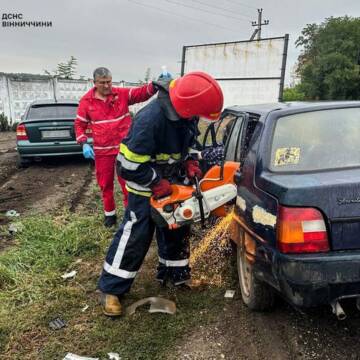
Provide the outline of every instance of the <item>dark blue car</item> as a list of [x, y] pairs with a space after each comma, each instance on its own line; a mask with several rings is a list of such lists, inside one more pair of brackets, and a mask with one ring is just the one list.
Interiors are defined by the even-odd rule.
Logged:
[[323, 102], [319, 103], [282, 103], [226, 108], [221, 120], [215, 127], [216, 139], [226, 144], [226, 160], [239, 161], [240, 165], [236, 178], [238, 191], [231, 229], [231, 238], [237, 245], [237, 257], [239, 280], [243, 300], [248, 307], [255, 310], [263, 310], [271, 308], [276, 292], [297, 307], [309, 307], [330, 303], [339, 318], [345, 317], [339, 301], [348, 297], [360, 298], [360, 102]]

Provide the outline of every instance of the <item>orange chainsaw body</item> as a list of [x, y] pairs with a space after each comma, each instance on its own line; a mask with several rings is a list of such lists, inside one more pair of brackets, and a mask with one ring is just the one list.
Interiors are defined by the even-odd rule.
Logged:
[[[173, 212], [185, 202], [189, 203], [194, 196], [195, 189], [194, 185], [184, 185], [172, 184], [172, 194], [166, 197], [155, 200], [152, 196], [149, 202], [155, 211], [156, 215], [161, 214], [166, 217], [167, 217], [169, 213]], [[221, 178], [221, 167], [217, 165], [210, 168], [206, 173], [201, 181], [199, 186], [202, 193], [206, 195], [206, 192], [215, 188], [223, 187], [232, 183], [235, 187], [234, 178], [235, 173], [239, 166], [239, 162], [231, 162], [229, 161], [224, 163], [223, 167], [222, 178]], [[224, 203], [215, 209], [211, 210], [211, 214], [221, 217], [226, 215]], [[175, 223], [173, 224], [169, 224], [169, 228], [173, 229], [179, 227], [179, 224]], [[184, 220], [186, 220], [186, 208], [183, 213]], [[187, 209], [188, 213], [191, 210]]]

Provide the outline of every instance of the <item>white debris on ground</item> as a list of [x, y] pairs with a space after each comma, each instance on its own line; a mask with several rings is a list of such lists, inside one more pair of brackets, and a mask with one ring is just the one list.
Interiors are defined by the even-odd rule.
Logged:
[[6, 212], [6, 216], [9, 217], [17, 217], [21, 215], [15, 210], [9, 210]]
[[74, 278], [76, 276], [77, 272], [77, 271], [74, 270], [68, 273], [64, 273], [61, 277], [65, 280], [67, 279]]
[[224, 297], [227, 298], [233, 298], [235, 294], [235, 290], [226, 290]]
[[110, 360], [121, 360], [121, 358], [118, 353], [116, 353], [110, 352], [112, 353], [108, 353], [109, 359]]
[[72, 353], [68, 353], [63, 359], [64, 360], [99, 360], [99, 358], [95, 358], [80, 356]]

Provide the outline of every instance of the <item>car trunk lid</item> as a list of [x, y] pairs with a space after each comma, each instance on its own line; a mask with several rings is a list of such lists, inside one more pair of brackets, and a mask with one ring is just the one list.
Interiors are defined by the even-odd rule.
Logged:
[[258, 182], [258, 186], [275, 196], [281, 205], [299, 207], [311, 207], [319, 209], [324, 215], [330, 235], [331, 249], [336, 250], [360, 249], [360, 169], [344, 169], [336, 171], [326, 171], [318, 173], [304, 174], [275, 174], [270, 172], [261, 174]]
[[38, 143], [45, 142], [68, 141], [75, 141], [74, 121], [76, 117], [77, 105], [75, 104], [64, 104], [55, 103], [51, 104], [35, 104], [31, 106], [28, 112], [24, 123], [30, 142], [34, 142]]
[[54, 119], [50, 120], [33, 120], [24, 122], [28, 136], [30, 142], [40, 143], [42, 142], [65, 141], [75, 141], [74, 120], [66, 119]]

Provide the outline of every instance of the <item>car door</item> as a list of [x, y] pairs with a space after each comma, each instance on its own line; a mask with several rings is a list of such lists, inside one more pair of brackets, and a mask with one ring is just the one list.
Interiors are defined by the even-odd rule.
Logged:
[[207, 127], [203, 137], [202, 149], [205, 149], [209, 147], [220, 146], [224, 146], [224, 153], [225, 161], [234, 161], [238, 162], [240, 158], [238, 150], [239, 142], [239, 137], [244, 121], [247, 117], [246, 113], [239, 112], [237, 113], [224, 113], [219, 121], [211, 124]]

